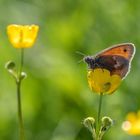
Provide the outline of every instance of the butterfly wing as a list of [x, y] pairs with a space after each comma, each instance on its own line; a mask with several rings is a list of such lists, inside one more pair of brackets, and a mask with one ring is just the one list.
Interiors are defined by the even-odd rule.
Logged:
[[96, 62], [97, 64], [95, 68], [103, 68], [108, 69], [111, 73], [112, 74], [116, 74], [120, 76], [122, 78], [124, 78], [126, 75], [129, 69], [129, 60], [128, 60], [121, 56], [113, 55], [102, 55], [104, 56], [99, 56], [101, 57], [96, 58]]
[[128, 73], [130, 68], [131, 62], [132, 59], [135, 53], [135, 46], [133, 44], [129, 43], [125, 43], [123, 44], [119, 44], [111, 47], [105, 50], [104, 50], [96, 55], [95, 58], [96, 63], [98, 64], [97, 67], [105, 68], [109, 70], [110, 70], [111, 74], [116, 74], [121, 76], [121, 78], [124, 78]]
[[118, 44], [108, 48], [104, 50], [97, 54], [97, 56], [108, 55], [116, 55], [121, 56], [129, 60], [131, 60], [133, 57], [135, 53], [135, 48], [134, 44], [130, 43], [124, 43], [122, 44]]

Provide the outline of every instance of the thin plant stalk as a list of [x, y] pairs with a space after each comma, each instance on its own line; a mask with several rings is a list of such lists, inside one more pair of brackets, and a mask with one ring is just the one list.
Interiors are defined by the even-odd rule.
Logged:
[[102, 103], [103, 94], [101, 93], [99, 97], [99, 101], [98, 114], [97, 119], [96, 132], [96, 140], [101, 140], [99, 137], [99, 133], [100, 129], [99, 131], [100, 127], [100, 119], [101, 115]]
[[99, 99], [99, 103], [98, 112], [98, 119], [97, 117], [98, 121], [97, 119], [99, 125], [101, 114], [102, 103], [102, 99], [103, 95], [101, 92]]
[[19, 76], [20, 78], [21, 74], [24, 62], [24, 49], [22, 47], [21, 49], [20, 52], [21, 50], [20, 55], [20, 65], [19, 72]]
[[24, 129], [23, 122], [22, 111], [21, 96], [21, 79], [22, 81], [21, 76], [23, 66], [24, 54], [24, 49], [21, 49], [20, 60], [20, 65], [18, 75], [18, 77], [16, 81], [17, 91], [17, 100], [18, 114], [19, 128], [19, 140], [24, 140], [25, 139], [24, 136]]

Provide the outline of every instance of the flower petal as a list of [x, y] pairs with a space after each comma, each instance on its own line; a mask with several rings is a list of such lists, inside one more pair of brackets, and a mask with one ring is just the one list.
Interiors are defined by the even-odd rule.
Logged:
[[99, 93], [100, 93], [100, 89], [98, 85], [96, 85], [93, 78], [94, 78], [93, 75], [94, 71], [90, 70], [92, 71], [88, 71], [88, 75], [87, 78], [88, 76], [88, 81], [90, 89], [94, 92]]
[[7, 31], [9, 39], [12, 45], [16, 48], [27, 48], [32, 47], [34, 43], [37, 36], [37, 35], [39, 28], [37, 25], [29, 25], [31, 26], [27, 25], [23, 26], [24, 25], [17, 25], [14, 24], [10, 25], [7, 27]]
[[121, 77], [117, 75], [113, 75], [111, 76], [109, 71], [106, 69], [96, 68], [98, 69], [93, 69], [88, 71], [88, 82], [90, 87], [92, 91], [94, 91], [99, 94], [105, 94], [105, 93], [109, 94], [113, 92], [117, 89], [120, 84], [121, 81]]
[[137, 113], [133, 112], [128, 113], [127, 118], [126, 116], [126, 120], [122, 125], [122, 129], [126, 132], [131, 135], [140, 135], [140, 117], [139, 110]]
[[108, 70], [104, 69], [98, 69], [100, 68], [93, 70], [93, 80], [97, 82], [96, 83], [100, 84], [98, 85], [102, 85], [102, 84], [107, 82], [108, 81], [109, 81], [110, 76], [110, 72]]
[[119, 86], [121, 82], [121, 80], [120, 76], [116, 75], [112, 75], [110, 78], [111, 88], [106, 92], [110, 94], [114, 92]]
[[7, 27], [7, 31], [9, 39], [11, 43], [14, 47], [19, 48], [20, 45], [21, 47], [21, 38], [22, 26], [20, 25], [16, 25], [12, 24], [14, 25], [10, 25]]
[[25, 25], [27, 26], [23, 26], [22, 30], [23, 34], [23, 40], [22, 41], [23, 45], [25, 48], [32, 47], [32, 46], [34, 43], [37, 36], [38, 31], [39, 27], [35, 25], [30, 25], [32, 26]]

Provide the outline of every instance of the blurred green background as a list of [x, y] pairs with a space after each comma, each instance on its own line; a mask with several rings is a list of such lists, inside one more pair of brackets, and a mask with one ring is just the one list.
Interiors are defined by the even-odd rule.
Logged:
[[132, 63], [131, 71], [127, 78], [122, 83], [119, 89], [112, 95], [104, 96], [103, 103], [102, 115], [107, 115], [115, 120], [115, 124], [104, 137], [104, 140], [139, 140], [140, 136], [129, 136], [121, 129], [121, 125], [125, 118], [128, 112], [140, 110], [140, 54], [139, 56], [140, 50], [140, 1], [134, 0], [82, 0], [0, 0], [0, 140], [18, 140], [17, 106], [16, 93], [16, 87], [13, 79], [8, 73], [4, 67], [5, 63], [9, 60], [14, 60], [18, 65], [19, 61], [19, 50], [12, 47], [7, 38], [6, 29], [7, 25], [15, 23], [16, 24], [36, 24], [40, 26], [39, 34], [34, 47], [25, 50], [25, 60], [24, 71], [28, 73], [28, 78], [23, 81], [22, 90], [22, 99], [24, 123], [26, 136], [26, 140], [92, 140], [90, 133], [83, 127], [82, 123], [83, 119], [89, 116], [96, 116], [98, 104], [98, 95], [91, 92], [87, 83], [87, 66], [83, 62], [77, 63], [84, 57], [76, 53], [77, 50], [87, 55], [93, 55], [105, 48], [118, 43], [131, 42], [135, 44], [137, 51]]

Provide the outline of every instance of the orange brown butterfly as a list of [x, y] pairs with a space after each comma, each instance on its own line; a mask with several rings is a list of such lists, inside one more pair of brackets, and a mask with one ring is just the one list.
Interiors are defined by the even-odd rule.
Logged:
[[88, 64], [88, 68], [90, 69], [94, 69], [99, 68], [106, 69], [110, 71], [111, 75], [114, 74], [115, 74], [119, 75], [123, 80], [129, 72], [130, 71], [131, 63], [132, 60], [134, 56], [135, 52], [135, 48], [134, 44], [130, 43], [124, 43], [122, 44], [118, 44], [108, 48], [100, 52], [94, 56], [88, 56], [84, 57], [84, 61]]

